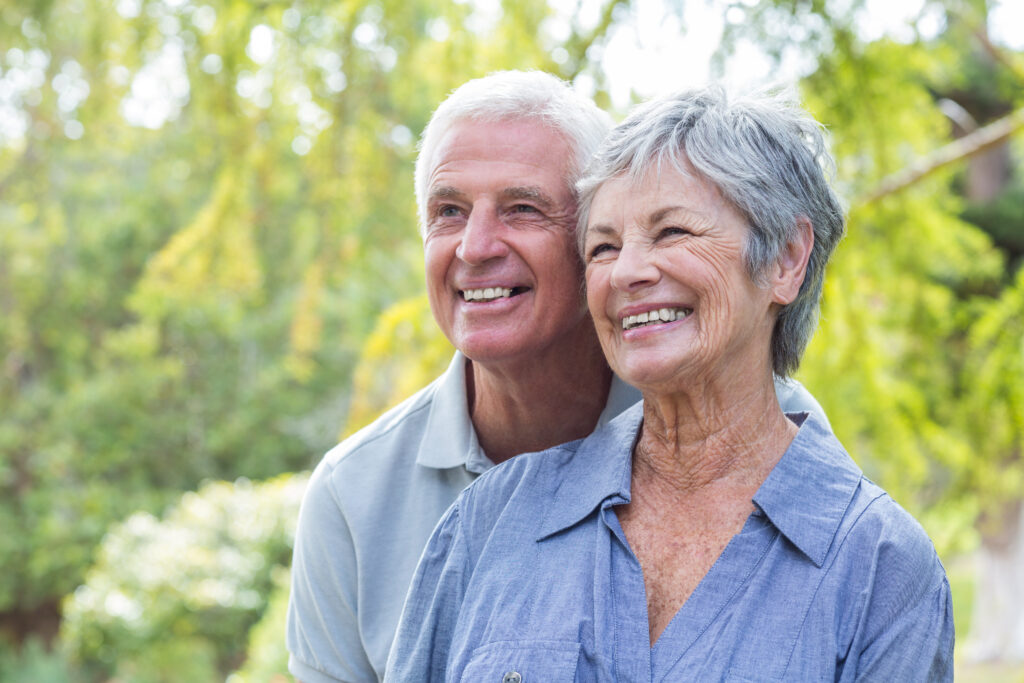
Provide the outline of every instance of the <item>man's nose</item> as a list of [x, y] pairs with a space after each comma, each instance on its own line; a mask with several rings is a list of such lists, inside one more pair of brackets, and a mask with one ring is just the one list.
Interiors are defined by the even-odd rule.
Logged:
[[627, 242], [621, 246], [612, 268], [611, 283], [614, 288], [620, 291], [627, 292], [634, 291], [657, 282], [660, 277], [660, 272], [654, 261], [654, 255], [650, 249], [631, 242]]
[[456, 257], [470, 265], [480, 265], [491, 259], [503, 257], [508, 253], [508, 246], [505, 241], [505, 232], [508, 228], [500, 220], [495, 211], [487, 207], [477, 207], [472, 210], [468, 218], [459, 244], [456, 250]]

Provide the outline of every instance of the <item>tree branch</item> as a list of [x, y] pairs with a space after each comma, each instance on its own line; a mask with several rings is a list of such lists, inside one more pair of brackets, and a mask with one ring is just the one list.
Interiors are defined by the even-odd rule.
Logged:
[[600, 38], [604, 38], [613, 21], [615, 10], [619, 7], [627, 4], [626, 0], [612, 0], [604, 7], [597, 25], [587, 34], [574, 34], [567, 43], [566, 48], [573, 62], [571, 73], [565, 75], [566, 80], [572, 81], [579, 74], [586, 63], [586, 51]]
[[885, 178], [872, 190], [853, 203], [858, 206], [872, 203], [884, 197], [901, 191], [948, 165], [970, 158], [1002, 143], [1015, 133], [1024, 128], [1024, 107], [1002, 118], [940, 148], [931, 154], [918, 160], [901, 170]]

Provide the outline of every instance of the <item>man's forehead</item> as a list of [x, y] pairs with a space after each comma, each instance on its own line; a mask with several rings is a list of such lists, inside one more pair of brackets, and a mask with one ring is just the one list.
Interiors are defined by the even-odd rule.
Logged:
[[464, 119], [453, 122], [439, 137], [437, 145], [432, 154], [430, 173], [434, 172], [447, 161], [469, 156], [481, 161], [520, 163], [531, 163], [561, 173], [571, 161], [572, 153], [571, 146], [562, 133], [538, 120], [526, 118], [491, 120]]

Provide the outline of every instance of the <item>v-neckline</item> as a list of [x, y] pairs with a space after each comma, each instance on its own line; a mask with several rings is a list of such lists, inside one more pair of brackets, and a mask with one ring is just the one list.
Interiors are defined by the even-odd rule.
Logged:
[[[778, 535], [777, 530], [758, 509], [748, 516], [742, 529], [732, 537], [711, 567], [663, 630], [653, 645], [649, 645], [651, 671], [669, 671], [680, 660], [727, 606], [740, 589], [747, 583]], [[614, 508], [610, 508], [616, 526], [615, 533], [629, 550], [631, 558], [642, 576], [639, 560], [629, 545]], [[649, 644], [649, 614], [647, 608], [647, 597], [645, 592], [641, 597], [645, 626], [644, 639]]]

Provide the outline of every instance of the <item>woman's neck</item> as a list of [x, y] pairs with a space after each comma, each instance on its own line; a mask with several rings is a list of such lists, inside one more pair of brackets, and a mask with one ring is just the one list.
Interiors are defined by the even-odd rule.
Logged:
[[635, 480], [652, 482], [658, 481], [679, 492], [696, 491], [720, 481], [731, 481], [757, 488], [778, 461], [796, 435], [797, 427], [785, 417], [777, 401], [771, 375], [768, 371], [760, 382], [735, 382], [730, 386], [696, 383], [685, 392], [659, 395], [644, 394], [644, 423], [636, 448], [633, 467]]

